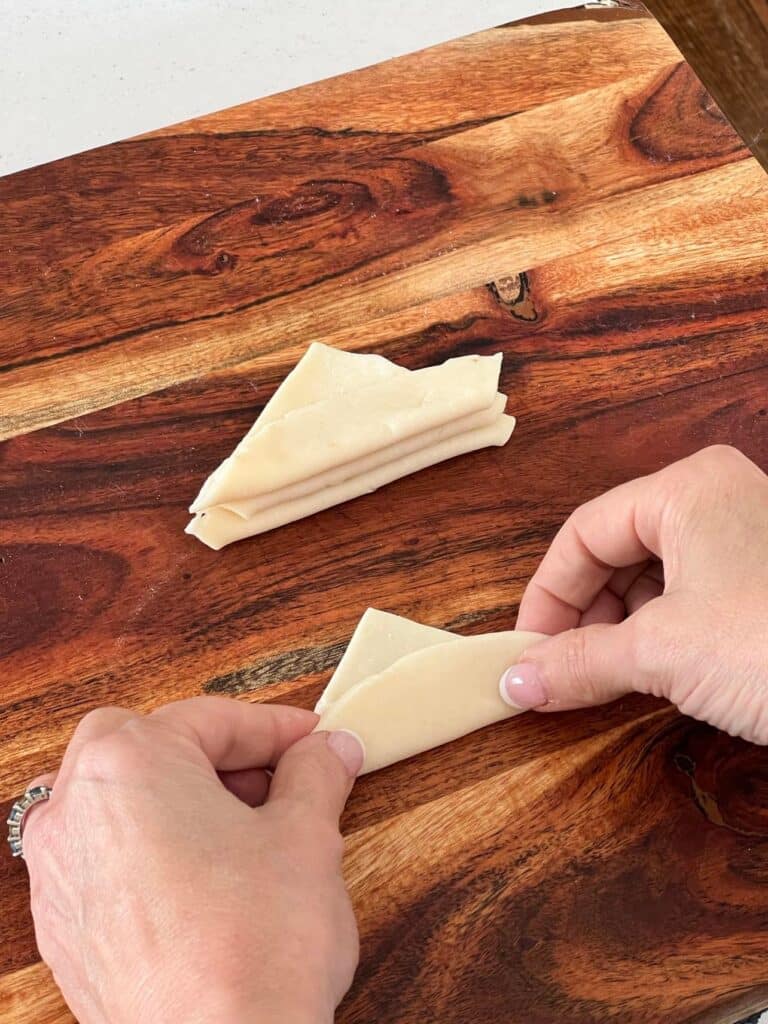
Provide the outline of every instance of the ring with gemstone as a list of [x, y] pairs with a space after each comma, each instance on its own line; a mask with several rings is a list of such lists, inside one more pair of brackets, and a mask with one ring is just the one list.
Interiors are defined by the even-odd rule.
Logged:
[[24, 858], [22, 837], [24, 820], [27, 813], [35, 804], [46, 801], [51, 797], [52, 789], [44, 785], [38, 785], [27, 790], [13, 805], [7, 820], [8, 828], [8, 841], [13, 857], [20, 857]]

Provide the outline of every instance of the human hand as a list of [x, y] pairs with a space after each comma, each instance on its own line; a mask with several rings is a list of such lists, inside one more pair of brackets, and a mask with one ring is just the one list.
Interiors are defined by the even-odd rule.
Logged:
[[528, 649], [520, 663], [502, 676], [502, 691], [513, 705], [549, 712], [603, 703], [634, 690], [668, 698], [684, 713], [755, 742], [768, 743], [768, 476], [734, 448], [719, 446], [705, 449], [650, 476], [626, 483], [578, 508], [560, 530], [525, 592], [516, 627], [556, 635]]
[[180, 1021], [187, 1023], [329, 1024], [352, 979], [358, 958], [357, 927], [341, 873], [342, 843], [337, 822], [364, 756], [357, 742], [346, 733], [309, 735], [318, 717], [302, 709], [252, 704], [212, 697], [172, 703], [146, 716], [111, 707], [88, 714], [77, 727], [57, 776], [35, 780], [53, 786], [52, 799], [31, 810], [24, 831], [24, 852], [30, 875], [32, 907], [38, 947], [80, 1024], [126, 1024]]

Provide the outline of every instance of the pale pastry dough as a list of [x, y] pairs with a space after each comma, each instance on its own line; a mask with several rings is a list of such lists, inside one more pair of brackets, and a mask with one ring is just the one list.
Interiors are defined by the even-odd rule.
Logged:
[[[316, 342], [311, 345], [268, 402], [253, 425], [240, 442], [233, 455], [264, 427], [276, 422], [295, 410], [381, 382], [390, 381], [409, 375], [409, 371], [380, 356], [345, 352]], [[205, 482], [201, 491], [190, 508], [193, 513], [210, 505], [209, 496], [215, 493], [220, 481], [231, 471], [231, 455], [214, 472]]]
[[418, 623], [391, 613], [369, 607], [361, 618], [338, 666], [315, 707], [316, 713], [321, 713], [348, 690], [368, 677], [379, 673], [401, 658], [418, 650], [458, 638], [457, 634]]
[[244, 438], [206, 481], [190, 510], [195, 515], [185, 530], [214, 549], [302, 518], [372, 491], [401, 477], [478, 448], [505, 445], [514, 428], [514, 418], [503, 414], [507, 397], [497, 392], [502, 355], [461, 357], [413, 372], [376, 355], [343, 352], [315, 342], [280, 386]]
[[266, 508], [281, 504], [343, 482], [418, 451], [434, 447], [440, 442], [498, 422], [503, 413], [506, 403], [506, 397], [499, 394], [490, 408], [468, 415], [379, 450], [369, 455], [345, 463], [332, 469], [276, 491], [238, 502], [222, 502], [219, 507], [227, 509], [245, 518], [252, 516]]
[[485, 357], [467, 356], [449, 360], [441, 365], [411, 372], [407, 376], [384, 379], [289, 411], [279, 418], [251, 430], [205, 485], [189, 511], [198, 512], [214, 505], [247, 499], [286, 486], [458, 418], [489, 407], [496, 397], [501, 361], [501, 355]]
[[273, 529], [373, 491], [397, 479], [449, 459], [478, 449], [505, 444], [511, 435], [515, 422], [513, 417], [503, 416], [489, 426], [457, 435], [429, 448], [420, 450], [334, 486], [317, 491], [278, 506], [272, 506], [246, 519], [220, 505], [194, 517], [185, 530], [216, 550], [232, 542]]
[[318, 730], [346, 729], [358, 735], [365, 749], [364, 774], [448, 742], [483, 727], [520, 713], [502, 700], [498, 686], [502, 672], [519, 658], [525, 648], [544, 638], [540, 634], [514, 631], [462, 637], [422, 627], [427, 632], [420, 634], [418, 625], [371, 609], [361, 621], [349, 650], [339, 667], [341, 683], [335, 675], [317, 707], [321, 715]]
[[379, 355], [349, 352], [314, 342], [309, 347], [295, 367], [290, 372], [264, 407], [249, 433], [254, 432], [268, 423], [274, 422], [293, 410], [379, 382], [408, 376], [410, 371]]

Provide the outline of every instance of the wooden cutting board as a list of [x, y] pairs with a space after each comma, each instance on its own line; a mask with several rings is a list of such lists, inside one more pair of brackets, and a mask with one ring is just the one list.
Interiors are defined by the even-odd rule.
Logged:
[[[655, 22], [638, 14], [589, 11], [496, 30], [0, 180], [0, 531], [0, 791], [5, 810], [34, 774], [55, 765], [79, 716], [104, 702], [144, 708], [205, 692], [312, 706], [364, 609], [371, 603], [429, 624], [470, 633], [511, 627], [523, 589], [561, 520], [584, 499], [714, 442], [731, 442], [768, 467], [768, 180]], [[636, 697], [596, 711], [516, 719], [362, 780], [346, 812], [347, 873], [362, 932], [362, 960], [355, 986], [337, 1017], [341, 1024], [727, 1023], [768, 1004], [768, 755], [677, 715], [661, 702]], [[502, 384], [520, 424], [508, 447], [457, 459], [312, 518], [215, 553], [183, 534], [186, 505], [313, 338], [419, 367], [467, 352], [505, 352]], [[0, 1019], [55, 1024], [71, 1020], [35, 951], [24, 866], [0, 858]]]

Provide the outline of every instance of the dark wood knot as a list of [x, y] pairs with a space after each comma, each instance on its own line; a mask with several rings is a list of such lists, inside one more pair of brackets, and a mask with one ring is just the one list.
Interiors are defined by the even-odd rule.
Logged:
[[259, 210], [252, 215], [251, 222], [255, 225], [276, 225], [316, 217], [336, 208], [343, 202], [354, 208], [370, 204], [370, 193], [366, 186], [355, 182], [338, 182], [307, 182], [289, 195], [276, 198], [262, 205]]
[[702, 727], [695, 727], [673, 754], [674, 767], [689, 780], [689, 793], [699, 810], [711, 823], [752, 839], [768, 839], [768, 749], [729, 737]]
[[689, 66], [682, 62], [675, 67], [642, 103], [629, 123], [629, 140], [634, 149], [653, 162], [670, 163], [703, 160], [720, 162], [741, 151], [748, 152], [743, 143]]
[[539, 317], [532, 297], [529, 278], [527, 273], [523, 272], [499, 278], [489, 283], [488, 287], [497, 302], [515, 318], [527, 322], [535, 322]]

